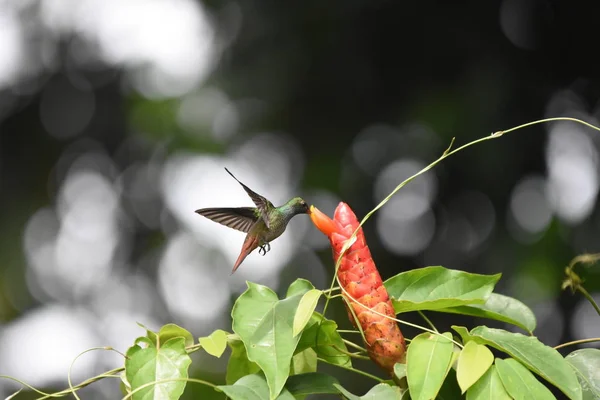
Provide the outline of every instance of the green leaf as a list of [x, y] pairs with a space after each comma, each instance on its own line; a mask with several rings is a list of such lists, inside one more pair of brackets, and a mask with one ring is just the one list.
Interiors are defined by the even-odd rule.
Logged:
[[316, 372], [317, 368], [317, 354], [312, 348], [308, 348], [294, 355], [292, 359], [290, 376], [295, 375]]
[[401, 273], [387, 280], [384, 284], [393, 303], [396, 313], [420, 310], [436, 310], [470, 304], [484, 304], [487, 298], [491, 294], [496, 283], [500, 278], [502, 274], [490, 275], [482, 275], [447, 269], [440, 266], [434, 266], [417, 269]]
[[453, 353], [453, 345], [451, 333], [444, 333], [442, 337], [438, 335], [426, 332], [419, 335], [414, 338], [408, 347], [406, 364], [407, 366], [407, 378], [411, 399], [416, 400], [428, 400], [436, 397], [443, 383], [449, 368]]
[[222, 330], [216, 330], [208, 336], [199, 338], [199, 342], [203, 349], [209, 354], [215, 357], [220, 358], [226, 348], [227, 344], [227, 337], [228, 333]]
[[516, 400], [538, 400], [555, 399], [551, 392], [540, 382], [536, 378], [529, 370], [515, 359], [506, 359], [504, 360], [497, 358], [495, 363], [500, 379], [509, 395]]
[[313, 348], [318, 357], [331, 364], [347, 367], [352, 366], [350, 357], [347, 354], [347, 348], [342, 338], [337, 330], [337, 325], [334, 321], [327, 319], [318, 313], [314, 312], [309, 321], [300, 338], [297, 348], [297, 352], [303, 351], [307, 348]]
[[[263, 400], [269, 398], [270, 392], [267, 382], [262, 374], [251, 374], [243, 377], [232, 385], [225, 385], [217, 386], [216, 389], [222, 391], [232, 400]], [[294, 396], [286, 389], [283, 389], [280, 394], [275, 398], [278, 400], [295, 400]]]
[[574, 351], [568, 355], [565, 358], [570, 365], [574, 368], [582, 388], [584, 400], [600, 399], [600, 350], [598, 349], [587, 348]]
[[288, 380], [285, 387], [294, 397], [299, 397], [314, 394], [338, 394], [339, 392], [334, 385], [339, 383], [337, 379], [327, 374], [319, 373], [314, 372], [291, 376]]
[[472, 386], [468, 389], [467, 393], [466, 400], [488, 400], [492, 399], [497, 400], [512, 400], [511, 396], [507, 393], [501, 380], [495, 365], [492, 365], [480, 379]]
[[297, 336], [304, 329], [306, 325], [309, 321], [317, 305], [319, 299], [322, 293], [320, 290], [312, 289], [303, 294], [295, 314], [293, 324], [293, 336]]
[[396, 363], [394, 366], [394, 374], [398, 380], [400, 380], [406, 377], [406, 364]]
[[315, 289], [312, 283], [306, 279], [298, 278], [289, 286], [286, 294], [286, 298], [288, 298], [299, 294], [303, 294], [311, 290]]
[[354, 395], [338, 384], [333, 384], [338, 390], [341, 393], [349, 400], [378, 400], [382, 399], [391, 400], [398, 399], [396, 400], [401, 400], [403, 394], [399, 387], [395, 386], [391, 386], [384, 383], [380, 383], [367, 392], [365, 395], [361, 396]]
[[566, 360], [562, 357], [558, 351], [540, 342], [537, 338], [507, 331], [499, 329], [494, 329], [483, 326], [479, 326], [471, 330], [472, 339], [481, 344], [486, 344], [508, 354], [523, 364], [528, 368], [548, 381], [557, 387], [566, 395], [571, 399], [576, 400], [582, 399], [582, 390], [575, 373]]
[[495, 293], [491, 293], [487, 300], [483, 305], [475, 304], [439, 309], [434, 311], [449, 313], [459, 314], [491, 319], [512, 324], [521, 328], [530, 333], [534, 331], [536, 327], [536, 319], [532, 310], [521, 302], [513, 298]]
[[246, 347], [248, 359], [257, 363], [264, 373], [270, 390], [270, 399], [275, 399], [282, 389], [290, 373], [290, 363], [300, 337], [293, 335], [292, 328], [295, 312], [303, 295], [297, 294], [282, 300], [278, 300], [277, 296], [269, 287], [248, 282], [248, 288], [236, 301], [232, 310], [233, 330], [240, 336]]
[[160, 343], [165, 343], [169, 340], [173, 338], [180, 337], [184, 338], [186, 347], [190, 346], [194, 344], [194, 339], [191, 333], [185, 329], [178, 326], [178, 325], [170, 323], [165, 325], [160, 328], [158, 335]]
[[463, 344], [465, 345], [473, 338], [466, 327], [451, 325], [452, 329], [456, 331], [461, 337]]
[[[131, 386], [132, 391], [146, 384], [166, 379], [183, 378], [188, 378], [188, 370], [191, 360], [185, 349], [185, 339], [181, 337], [173, 338], [162, 344], [161, 348], [153, 347], [143, 348], [137, 345], [129, 348], [125, 362], [126, 377]], [[180, 397], [186, 386], [186, 381], [172, 381], [148, 386], [134, 393], [132, 399], [146, 400], [163, 398], [176, 399]]]
[[457, 371], [457, 380], [462, 392], [463, 393], [476, 382], [481, 378], [481, 377], [494, 362], [494, 357], [491, 351], [484, 345], [478, 344], [473, 341], [469, 341], [464, 347], [460, 353], [458, 360]]
[[231, 339], [227, 341], [232, 351], [228, 362], [226, 374], [226, 382], [228, 385], [232, 385], [241, 378], [247, 375], [255, 374], [261, 370], [258, 365], [248, 359], [246, 349], [243, 342], [237, 339]]

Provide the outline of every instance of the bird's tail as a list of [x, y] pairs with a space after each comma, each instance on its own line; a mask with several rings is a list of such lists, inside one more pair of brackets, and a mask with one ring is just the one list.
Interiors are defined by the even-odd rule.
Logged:
[[235, 263], [231, 274], [235, 273], [235, 272], [248, 255], [259, 246], [259, 239], [255, 236], [247, 235], [245, 239], [239, 256]]

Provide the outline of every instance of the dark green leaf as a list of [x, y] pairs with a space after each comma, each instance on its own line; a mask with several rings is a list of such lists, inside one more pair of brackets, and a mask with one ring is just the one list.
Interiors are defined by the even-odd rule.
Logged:
[[492, 399], [497, 400], [513, 400], [506, 391], [499, 376], [495, 365], [492, 365], [480, 379], [472, 386], [467, 390], [467, 400], [488, 400]]
[[509, 359], [503, 360], [497, 358], [495, 363], [500, 379], [509, 395], [516, 400], [544, 400], [555, 399], [551, 392], [541, 383], [535, 377], [526, 367], [514, 359]]
[[536, 319], [534, 313], [523, 303], [513, 298], [495, 293], [491, 293], [487, 300], [484, 304], [474, 304], [435, 310], [441, 312], [460, 314], [496, 320], [512, 324], [521, 328], [530, 333], [533, 332], [536, 326]]
[[296, 397], [304, 396], [314, 394], [338, 394], [339, 392], [334, 385], [340, 383], [334, 377], [322, 373], [318, 373], [308, 373], [291, 376], [288, 380], [285, 387], [290, 393]]
[[367, 392], [365, 395], [361, 396], [354, 395], [338, 384], [333, 384], [347, 399], [352, 400], [378, 400], [382, 399], [391, 400], [401, 400], [403, 393], [398, 386], [391, 386], [384, 383], [380, 383]]
[[295, 375], [316, 372], [317, 368], [317, 354], [312, 348], [308, 348], [303, 351], [298, 353], [293, 356], [291, 366], [291, 371], [290, 375]]
[[[146, 348], [135, 345], [128, 350], [125, 365], [126, 377], [133, 391], [146, 384], [167, 379], [188, 378], [188, 370], [191, 360], [185, 349], [185, 338], [179, 337], [167, 341], [159, 348], [153, 346]], [[178, 399], [184, 391], [186, 385], [186, 381], [171, 381], [148, 386], [134, 393], [132, 400], [145, 400], [163, 398]]]
[[577, 376], [582, 388], [584, 400], [600, 399], [600, 350], [589, 348], [577, 350], [569, 354], [566, 358], [567, 362], [575, 369]]
[[299, 335], [294, 337], [292, 329], [295, 312], [302, 297], [299, 293], [282, 300], [278, 300], [277, 296], [269, 287], [248, 282], [248, 288], [236, 301], [232, 311], [233, 329], [244, 342], [249, 360], [256, 362], [264, 373], [270, 390], [270, 399], [275, 399], [282, 389], [290, 373], [290, 363], [300, 337]]
[[384, 284], [393, 302], [396, 313], [420, 310], [436, 310], [470, 304], [483, 304], [491, 293], [496, 283], [500, 278], [501, 274], [491, 275], [485, 275], [473, 274], [462, 271], [452, 270], [439, 266], [411, 270], [397, 275], [387, 280]]
[[260, 371], [260, 369], [258, 365], [248, 359], [246, 349], [242, 341], [234, 339], [230, 339], [228, 342], [232, 352], [228, 362], [226, 374], [226, 382], [228, 385], [232, 385], [244, 376], [254, 374]]
[[347, 354], [347, 348], [342, 338], [337, 330], [337, 324], [333, 321], [325, 318], [321, 315], [315, 312], [303, 332], [297, 347], [297, 352], [302, 351], [307, 348], [313, 348], [317, 354], [318, 357], [331, 364], [351, 367], [351, 362], [350, 358]]
[[414, 338], [408, 347], [406, 364], [407, 368], [407, 378], [410, 394], [412, 400], [427, 400], [435, 398], [441, 387], [448, 372], [453, 354], [453, 345], [451, 333], [444, 333], [442, 336], [426, 332], [419, 335]]
[[537, 338], [507, 331], [480, 326], [475, 328], [470, 332], [472, 339], [481, 344], [486, 344], [510, 355], [528, 368], [542, 377], [557, 387], [571, 399], [578, 400], [582, 399], [582, 392], [581, 387], [573, 370], [565, 359], [554, 349], [541, 343]]
[[457, 383], [456, 374], [453, 368], [450, 368], [442, 386], [435, 400], [455, 400], [465, 398], [461, 396], [461, 390]]
[[[243, 377], [232, 385], [227, 385], [217, 386], [217, 390], [224, 392], [231, 400], [264, 400], [269, 398], [270, 394], [270, 390], [265, 378], [262, 374], [251, 374]], [[280, 394], [275, 398], [278, 400], [295, 400], [294, 396], [286, 389], [283, 389]]]

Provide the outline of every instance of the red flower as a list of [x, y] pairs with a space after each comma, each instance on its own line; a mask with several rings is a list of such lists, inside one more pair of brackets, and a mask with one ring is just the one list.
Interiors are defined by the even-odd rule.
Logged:
[[[366, 242], [362, 228], [357, 231], [356, 239], [343, 256], [337, 273], [339, 282], [343, 289], [342, 294], [346, 300], [346, 306], [351, 321], [356, 327], [356, 321], [349, 308], [350, 304], [356, 316], [364, 334], [366, 345], [370, 358], [382, 368], [393, 375], [393, 367], [396, 362], [404, 363], [406, 350], [405, 340], [396, 322], [384, 315], [395, 319], [395, 312], [380, 275], [376, 267]], [[310, 216], [315, 226], [329, 238], [333, 251], [334, 263], [338, 259], [345, 243], [359, 226], [359, 222], [350, 207], [342, 201], [336, 209], [333, 220], [312, 205]]]

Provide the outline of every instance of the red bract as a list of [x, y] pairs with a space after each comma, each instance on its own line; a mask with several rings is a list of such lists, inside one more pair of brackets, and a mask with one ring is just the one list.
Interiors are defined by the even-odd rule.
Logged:
[[[349, 308], [349, 303], [363, 330], [367, 348], [370, 358], [382, 368], [393, 375], [393, 367], [396, 362], [404, 363], [406, 346], [404, 338], [396, 322], [384, 316], [395, 318], [395, 312], [379, 273], [376, 267], [366, 242], [362, 228], [357, 233], [355, 242], [350, 246], [342, 258], [338, 271], [338, 279], [341, 286], [347, 293], [341, 292], [345, 298], [350, 320], [356, 327], [356, 321]], [[341, 201], [335, 211], [333, 220], [311, 205], [311, 219], [318, 229], [322, 231], [329, 238], [333, 251], [333, 260], [337, 261], [345, 243], [359, 226], [359, 222], [350, 207]]]

